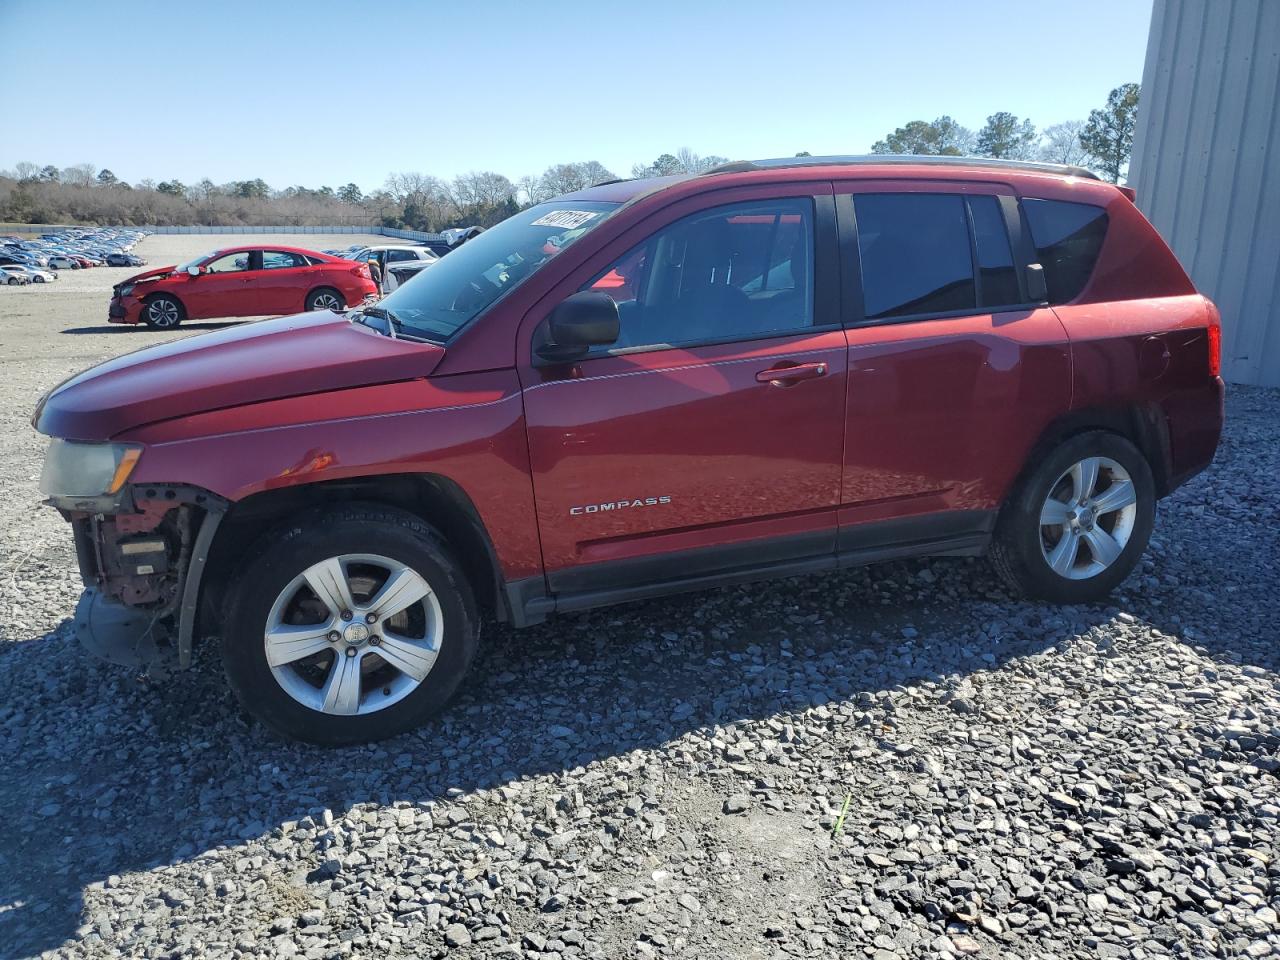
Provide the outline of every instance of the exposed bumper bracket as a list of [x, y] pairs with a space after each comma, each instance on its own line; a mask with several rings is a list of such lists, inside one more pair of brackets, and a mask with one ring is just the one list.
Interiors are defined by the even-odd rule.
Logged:
[[109, 662], [142, 669], [153, 675], [162, 675], [176, 665], [176, 651], [170, 642], [168, 632], [151, 611], [108, 602], [96, 588], [87, 588], [77, 606], [74, 619], [74, 630], [77, 638], [86, 651]]

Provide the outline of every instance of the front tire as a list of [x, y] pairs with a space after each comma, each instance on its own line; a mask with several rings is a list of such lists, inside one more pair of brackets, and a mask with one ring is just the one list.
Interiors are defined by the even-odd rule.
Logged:
[[380, 740], [414, 728], [448, 704], [468, 669], [478, 646], [478, 618], [470, 587], [448, 545], [436, 532], [412, 514], [370, 503], [302, 513], [267, 535], [237, 583], [222, 640], [223, 664], [232, 687], [243, 707], [276, 732], [308, 743], [333, 746]]
[[1148, 544], [1154, 521], [1156, 493], [1151, 468], [1144, 455], [1127, 439], [1112, 433], [1093, 431], [1068, 439], [1030, 471], [1002, 510], [990, 553], [997, 570], [1014, 591], [1023, 596], [1069, 604], [1102, 600], [1130, 574]]
[[341, 293], [332, 288], [322, 287], [308, 294], [305, 304], [305, 308], [308, 312], [325, 310], [340, 312], [346, 309], [345, 301]]
[[162, 294], [151, 297], [147, 302], [142, 311], [142, 318], [147, 325], [156, 329], [174, 329], [184, 319], [185, 313], [181, 303], [171, 297]]

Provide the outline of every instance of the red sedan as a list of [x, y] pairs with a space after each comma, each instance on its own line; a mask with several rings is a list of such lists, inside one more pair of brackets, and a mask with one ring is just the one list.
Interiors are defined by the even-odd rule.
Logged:
[[167, 266], [143, 272], [115, 286], [109, 308], [109, 322], [131, 324], [142, 322], [157, 328], [175, 328], [182, 320], [275, 315], [318, 310], [341, 310], [360, 303], [377, 292], [367, 266], [315, 251], [280, 246], [268, 248], [240, 247], [218, 250], [177, 266]]

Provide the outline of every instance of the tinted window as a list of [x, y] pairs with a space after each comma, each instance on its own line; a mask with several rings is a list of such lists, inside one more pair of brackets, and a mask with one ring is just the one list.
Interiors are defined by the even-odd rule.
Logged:
[[761, 336], [810, 326], [813, 318], [813, 205], [809, 199], [790, 199], [721, 207], [689, 217], [667, 226], [621, 257], [584, 289], [606, 292], [619, 304], [621, 335], [613, 348], [652, 347]]
[[934, 194], [871, 194], [854, 197], [863, 283], [865, 317], [872, 319], [975, 309], [977, 303], [965, 206], [961, 196]]
[[307, 266], [309, 261], [303, 256], [289, 252], [268, 250], [263, 252], [263, 269], [278, 269]]
[[973, 222], [980, 283], [980, 306], [995, 307], [1020, 303], [1022, 299], [1018, 284], [1006, 225], [997, 199], [992, 196], [971, 196], [968, 201]]
[[1072, 202], [1026, 199], [1022, 204], [1039, 261], [1043, 267], [1050, 303], [1060, 303], [1075, 299], [1083, 289], [1095, 265], [1107, 229], [1107, 216], [1101, 208]]
[[404, 250], [389, 250], [386, 254], [386, 258], [387, 262], [399, 262], [417, 259], [415, 252]]

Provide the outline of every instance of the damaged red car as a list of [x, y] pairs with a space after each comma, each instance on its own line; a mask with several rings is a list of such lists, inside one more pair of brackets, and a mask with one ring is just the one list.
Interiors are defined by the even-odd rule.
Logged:
[[[1157, 519], [1155, 504], [1212, 462], [1223, 422], [1219, 311], [1195, 286], [1127, 192], [1079, 168], [1005, 161], [878, 157], [779, 159], [727, 165], [700, 175], [609, 183], [535, 205], [482, 233], [379, 302], [342, 315], [322, 311], [226, 329], [117, 357], [56, 387], [36, 410], [35, 427], [50, 438], [40, 489], [70, 523], [86, 588], [73, 628], [88, 650], [133, 666], [190, 666], [200, 643], [216, 642], [231, 686], [247, 709], [284, 735], [329, 745], [377, 739], [409, 730], [449, 703], [478, 651], [483, 618], [521, 627], [608, 604], [906, 557], [989, 555], [1014, 594], [1067, 604], [1100, 601], [1139, 564]], [[683, 607], [654, 607], [652, 616], [679, 616]], [[200, 286], [206, 275], [161, 282]]]
[[280, 247], [239, 247], [217, 250], [180, 265], [171, 265], [143, 272], [115, 286], [107, 317], [111, 323], [144, 324], [159, 329], [173, 328], [185, 320], [276, 315], [317, 310], [339, 310], [358, 305], [378, 292], [367, 266], [304, 248]]

